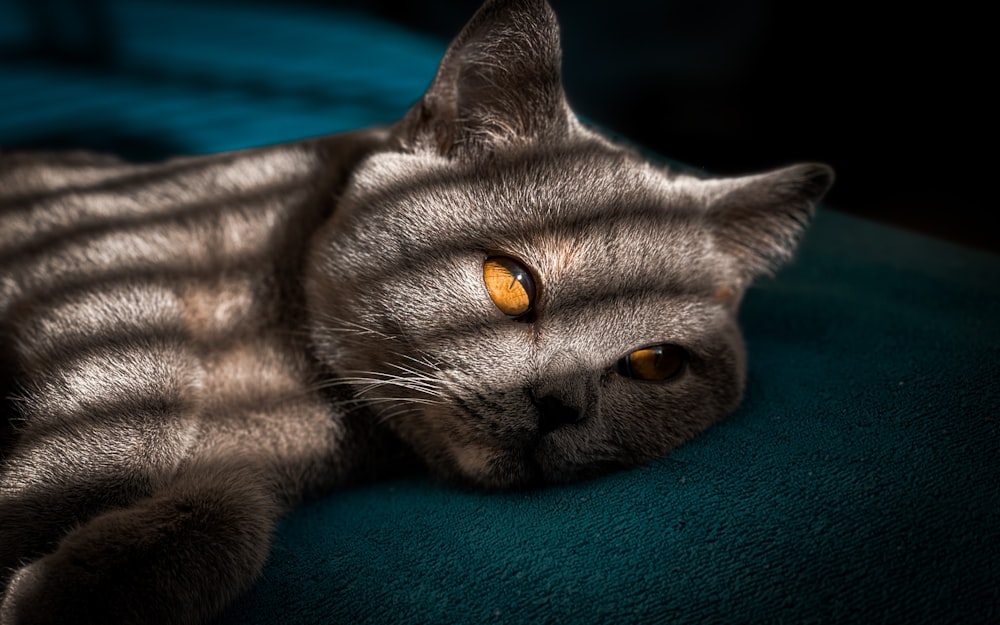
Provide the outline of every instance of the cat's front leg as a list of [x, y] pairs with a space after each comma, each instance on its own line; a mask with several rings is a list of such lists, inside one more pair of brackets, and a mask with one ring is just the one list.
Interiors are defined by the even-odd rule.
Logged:
[[251, 466], [217, 464], [186, 471], [181, 478], [162, 491], [131, 506], [106, 512], [66, 535], [54, 552], [21, 568], [14, 574], [0, 605], [0, 625], [89, 624], [188, 624], [204, 622], [252, 584], [266, 560], [272, 530], [282, 511], [271, 492], [265, 475]]

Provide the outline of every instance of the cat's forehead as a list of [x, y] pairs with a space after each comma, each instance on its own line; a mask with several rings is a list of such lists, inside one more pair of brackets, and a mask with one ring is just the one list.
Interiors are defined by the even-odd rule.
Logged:
[[709, 239], [704, 230], [702, 206], [692, 184], [644, 161], [627, 151], [591, 146], [498, 156], [470, 163], [454, 163], [441, 158], [391, 154], [371, 160], [355, 182], [363, 204], [376, 213], [367, 215], [368, 227], [382, 229], [389, 237], [399, 237], [399, 246], [429, 246], [441, 249], [476, 249], [515, 256], [552, 281], [565, 274], [580, 279], [597, 279], [622, 285], [660, 284], [681, 274], [691, 277], [706, 273], [699, 268], [709, 257]]

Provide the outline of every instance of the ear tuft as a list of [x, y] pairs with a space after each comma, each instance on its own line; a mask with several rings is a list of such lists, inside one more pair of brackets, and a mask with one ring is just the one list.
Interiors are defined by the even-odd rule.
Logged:
[[821, 163], [805, 163], [787, 167], [779, 171], [784, 173], [784, 177], [792, 188], [791, 195], [800, 197], [812, 206], [816, 205], [832, 186], [835, 177], [833, 169], [829, 166]]
[[816, 205], [832, 185], [834, 177], [833, 170], [825, 164], [809, 163], [796, 165], [758, 175], [719, 181], [708, 211], [711, 227], [720, 248], [736, 260], [737, 272], [746, 285], [759, 275], [771, 273], [791, 258], [812, 218]]
[[477, 12], [450, 45], [428, 90], [400, 124], [398, 137], [409, 148], [426, 146], [448, 156], [463, 150], [488, 151], [498, 145], [544, 140], [565, 134], [569, 124], [569, 114], [561, 83], [561, 55], [558, 25], [553, 11], [544, 0], [488, 0]]

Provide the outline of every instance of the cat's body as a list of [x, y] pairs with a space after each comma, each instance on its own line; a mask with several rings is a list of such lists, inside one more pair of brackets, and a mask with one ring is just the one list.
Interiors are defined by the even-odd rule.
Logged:
[[[0, 623], [115, 622], [201, 622], [250, 585], [266, 558], [275, 521], [302, 497], [399, 470], [417, 460], [441, 479], [478, 488], [520, 487], [577, 479], [655, 459], [734, 409], [742, 393], [744, 356], [735, 313], [748, 282], [790, 256], [815, 203], [831, 182], [828, 168], [809, 165], [744, 179], [702, 181], [651, 165], [576, 122], [561, 93], [557, 29], [547, 5], [529, 1], [488, 2], [452, 45], [428, 94], [394, 127], [239, 153], [136, 166], [93, 155], [0, 155], [0, 321], [11, 397], [0, 484]], [[524, 309], [511, 310], [488, 272], [525, 273]]]
[[[53, 578], [37, 599], [14, 597], [25, 611], [46, 607], [45, 594], [53, 592], [88, 603], [96, 593], [144, 593], [139, 568], [160, 565], [139, 547], [126, 547], [131, 553], [108, 554], [101, 539], [88, 541], [84, 534], [102, 526], [128, 545], [130, 533], [173, 532], [197, 554], [234, 540], [229, 556], [245, 561], [233, 570], [259, 566], [273, 521], [305, 494], [326, 491], [366, 470], [368, 420], [346, 428], [347, 411], [337, 411], [322, 389], [307, 345], [301, 275], [308, 238], [330, 214], [331, 202], [359, 157], [379, 141], [379, 132], [234, 154], [184, 160], [158, 166], [132, 166], [73, 155], [6, 158], [0, 184], [4, 189], [2, 314], [16, 361], [19, 441], [6, 457], [0, 492], [0, 562], [4, 582], [19, 563], [50, 553], [69, 528], [106, 511], [155, 495], [164, 511], [159, 519], [137, 519], [134, 527], [117, 512], [96, 519], [65, 541]], [[196, 564], [183, 563], [183, 551], [176, 551], [177, 581], [204, 584]], [[119, 568], [121, 577], [87, 584], [88, 570]], [[208, 615], [229, 598], [226, 592], [213, 603], [200, 598], [193, 607]], [[180, 611], [170, 598], [150, 623]], [[242, 523], [255, 532], [246, 537], [225, 535]], [[124, 616], [128, 601], [115, 601], [104, 607]], [[66, 607], [74, 614], [88, 614], [83, 606]], [[188, 538], [202, 531], [206, 545]], [[75, 544], [82, 555], [69, 556]]]

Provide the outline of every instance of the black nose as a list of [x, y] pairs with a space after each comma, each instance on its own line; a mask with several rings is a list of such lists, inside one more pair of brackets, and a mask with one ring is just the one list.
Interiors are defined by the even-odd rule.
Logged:
[[547, 434], [565, 425], [580, 422], [580, 409], [565, 404], [557, 397], [549, 395], [539, 398], [533, 398], [534, 402], [539, 411], [539, 430], [542, 435]]

